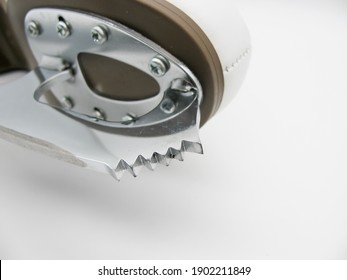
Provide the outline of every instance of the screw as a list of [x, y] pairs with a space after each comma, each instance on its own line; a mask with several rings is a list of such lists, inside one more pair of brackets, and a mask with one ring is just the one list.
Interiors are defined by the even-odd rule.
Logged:
[[164, 58], [160, 56], [157, 56], [152, 59], [149, 66], [151, 73], [155, 76], [159, 77], [164, 76], [167, 72], [169, 68], [169, 64], [167, 60]]
[[172, 114], [176, 109], [176, 105], [174, 101], [168, 98], [165, 98], [162, 102], [160, 106], [161, 110], [166, 114]]
[[97, 120], [101, 120], [104, 121], [106, 120], [106, 116], [105, 115], [99, 108], [95, 108], [94, 111], [94, 115]]
[[56, 26], [56, 30], [60, 38], [64, 39], [70, 36], [71, 34], [71, 32], [69, 24], [64, 21], [59, 21]]
[[132, 114], [128, 114], [122, 118], [122, 124], [125, 125], [131, 125], [135, 123], [136, 121], [136, 116]]
[[97, 44], [101, 45], [105, 43], [108, 39], [108, 33], [107, 31], [104, 27], [100, 26], [95, 26], [91, 31], [91, 36], [94, 42]]
[[61, 104], [63, 108], [67, 110], [71, 110], [74, 106], [74, 103], [72, 98], [67, 96], [65, 97], [61, 100]]
[[31, 21], [27, 26], [27, 31], [31, 37], [35, 38], [38, 37], [41, 33], [41, 31], [40, 24], [34, 21]]

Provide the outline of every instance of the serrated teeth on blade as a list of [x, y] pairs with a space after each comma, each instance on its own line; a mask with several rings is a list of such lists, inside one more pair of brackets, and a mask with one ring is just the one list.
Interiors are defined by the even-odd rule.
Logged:
[[145, 158], [141, 155], [140, 155], [135, 162], [132, 167], [132, 170], [136, 177], [137, 176], [138, 176], [144, 167], [152, 171], [154, 171], [154, 169], [151, 163], [151, 161]]
[[173, 148], [169, 148], [167, 153], [166, 156], [168, 158], [175, 159], [180, 161], [184, 161], [182, 152], [179, 150]]
[[181, 150], [185, 152], [190, 152], [199, 154], [203, 154], [203, 148], [201, 143], [186, 141], [182, 141], [182, 148]]
[[115, 171], [116, 175], [116, 176], [119, 180], [124, 175], [125, 171], [127, 171], [135, 177], [136, 177], [136, 174], [134, 172], [133, 167], [128, 164], [128, 163], [123, 160], [121, 160], [118, 164], [118, 165]]
[[167, 166], [169, 166], [171, 161], [171, 158], [167, 158], [166, 155], [162, 155], [158, 153], [154, 153], [152, 158], [154, 158], [155, 159], [157, 163]]
[[127, 171], [136, 178], [139, 175], [143, 168], [144, 167], [152, 171], [156, 168], [157, 164], [162, 164], [168, 167], [173, 159], [180, 161], [184, 161], [184, 152], [190, 152], [199, 154], [203, 154], [203, 148], [201, 144], [202, 143], [186, 141], [182, 141], [180, 150], [170, 147], [165, 155], [155, 152], [150, 159], [146, 159], [143, 155], [138, 156], [136, 160], [133, 165], [128, 164], [125, 160], [121, 160], [118, 165], [115, 171], [117, 179], [120, 180], [123, 175]]

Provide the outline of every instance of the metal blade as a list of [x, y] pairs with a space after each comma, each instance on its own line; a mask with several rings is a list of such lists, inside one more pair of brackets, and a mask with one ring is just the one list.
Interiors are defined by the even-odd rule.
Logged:
[[53, 108], [34, 101], [33, 94], [41, 83], [35, 72], [31, 72], [12, 83], [0, 86], [0, 137], [6, 140], [70, 163], [95, 170], [108, 173], [118, 180], [127, 172], [136, 177], [144, 166], [153, 171], [158, 163], [168, 165], [173, 158], [182, 161], [184, 152], [203, 153], [198, 132], [200, 116], [198, 99], [184, 112], [175, 118], [159, 125], [144, 128], [132, 129], [108, 128], [99, 126], [76, 119]]

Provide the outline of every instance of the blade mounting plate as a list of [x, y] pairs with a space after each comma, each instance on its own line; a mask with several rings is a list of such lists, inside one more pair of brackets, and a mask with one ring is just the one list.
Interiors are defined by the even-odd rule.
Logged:
[[[0, 137], [4, 139], [68, 162], [95, 170], [108, 173], [119, 181], [125, 171], [136, 177], [143, 167], [154, 170], [157, 164], [169, 165], [172, 159], [183, 161], [184, 152], [204, 153], [199, 139], [200, 107], [202, 97], [202, 90], [198, 80], [185, 65], [155, 44], [137, 33], [112, 21], [86, 13], [66, 10], [41, 8], [30, 11], [26, 17], [24, 27], [27, 28], [30, 22], [37, 22], [40, 26], [40, 34], [36, 37], [31, 37], [28, 32], [28, 39], [39, 65], [37, 69], [14, 81], [0, 86]], [[160, 86], [160, 92], [151, 100], [140, 100], [133, 103], [116, 100], [110, 100], [96, 95], [92, 99], [83, 97], [95, 95], [87, 86], [79, 67], [77, 56], [80, 51], [100, 54], [129, 63], [149, 75], [153, 75], [148, 64], [155, 58], [162, 57], [171, 64], [166, 74], [155, 78]], [[70, 94], [74, 97], [74, 102], [86, 103], [81, 108], [67, 109], [62, 106], [50, 103], [48, 94], [52, 94], [58, 101]], [[91, 31], [95, 26], [103, 26], [104, 30], [108, 30], [107, 42], [98, 45], [92, 40]], [[62, 18], [69, 24], [71, 35], [61, 39], [56, 32], [56, 26]], [[106, 109], [108, 118], [102, 119], [91, 116], [92, 112], [82, 110], [97, 106]], [[118, 44], [113, 29], [126, 38], [124, 42]], [[136, 122], [124, 122], [124, 116], [136, 116]], [[94, 103], [99, 99], [105, 102], [105, 107]], [[136, 45], [141, 45], [134, 53], [130, 50]], [[74, 47], [69, 39], [73, 40], [80, 47]], [[170, 110], [170, 101], [174, 102], [174, 110]], [[145, 107], [141, 113], [135, 109]], [[131, 48], [126, 48], [129, 39]], [[140, 106], [142, 101], [148, 105]], [[78, 40], [71, 38], [76, 35]], [[114, 39], [114, 44], [110, 43]]]
[[[196, 97], [201, 103], [202, 97], [202, 89], [198, 80], [190, 70], [181, 62], [159, 46], [144, 37], [140, 34], [118, 23], [92, 14], [60, 9], [42, 8], [31, 10], [25, 18], [25, 26], [30, 47], [39, 65], [40, 78], [43, 84], [48, 80], [53, 80], [57, 72], [70, 68], [71, 77], [65, 81], [61, 81], [51, 84], [49, 88], [40, 88], [40, 93], [35, 96], [38, 101], [48, 104], [76, 117], [102, 125], [116, 127], [123, 127], [129, 124], [133, 127], [148, 126], [165, 121], [178, 115], [189, 107]], [[80, 54], [97, 55], [126, 64], [138, 70], [155, 81], [159, 87], [159, 92], [152, 97], [143, 99], [128, 101], [111, 99], [99, 95], [89, 87], [84, 75], [79, 59]], [[44, 98], [49, 89], [57, 102], [53, 103]], [[34, 22], [39, 30], [33, 37], [31, 28]], [[67, 98], [71, 100], [71, 106], [63, 106]], [[61, 29], [65, 26], [66, 30], [62, 38]], [[132, 122], [127, 121], [130, 115], [134, 117]], [[171, 108], [167, 109], [169, 101], [172, 101]], [[96, 110], [103, 114], [96, 117]], [[120, 85], [114, 84], [115, 92]]]

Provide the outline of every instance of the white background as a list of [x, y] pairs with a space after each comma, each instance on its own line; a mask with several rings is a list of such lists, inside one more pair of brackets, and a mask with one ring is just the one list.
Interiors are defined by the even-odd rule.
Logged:
[[189, 155], [184, 163], [175, 163], [169, 168], [159, 168], [155, 173], [145, 172], [136, 180], [127, 175], [120, 184], [110, 177], [75, 167], [0, 141], [0, 258], [9, 258], [152, 259], [347, 259], [347, 9], [347, 0], [236, 0], [251, 32], [253, 49], [251, 68], [241, 92], [231, 105], [208, 123], [200, 132], [205, 149], [205, 156]]

